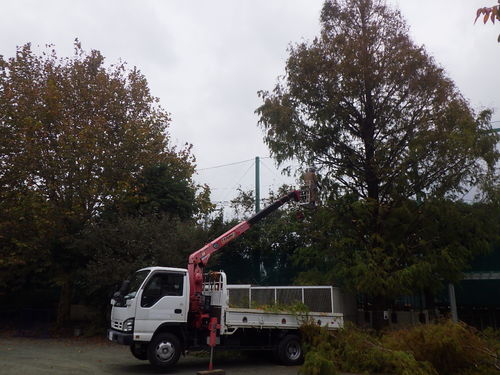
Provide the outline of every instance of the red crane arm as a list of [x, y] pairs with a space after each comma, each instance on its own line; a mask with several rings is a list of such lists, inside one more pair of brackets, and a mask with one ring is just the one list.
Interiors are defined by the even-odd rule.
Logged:
[[217, 238], [190, 255], [188, 262], [188, 272], [190, 284], [190, 297], [202, 291], [203, 271], [205, 266], [213, 253], [221, 248], [242, 234], [250, 228], [250, 224], [246, 221], [245, 221], [238, 224]]
[[190, 255], [189, 258], [188, 264], [198, 264], [202, 266], [206, 265], [212, 253], [218, 250], [245, 232], [250, 228], [250, 224], [246, 221], [245, 221], [238, 224], [223, 234], [204, 246], [200, 249]]
[[190, 286], [190, 312], [200, 317], [201, 310], [200, 299], [203, 286], [203, 272], [206, 265], [212, 254], [238, 237], [248, 230], [252, 226], [277, 209], [292, 199], [296, 201], [300, 201], [301, 192], [297, 190], [290, 192], [262, 210], [254, 215], [249, 219], [238, 224], [223, 234], [190, 255], [188, 262], [188, 271]]

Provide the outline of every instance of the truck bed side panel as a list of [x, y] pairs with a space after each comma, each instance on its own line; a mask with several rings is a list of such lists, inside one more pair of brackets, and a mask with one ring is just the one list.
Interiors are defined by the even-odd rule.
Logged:
[[303, 324], [313, 322], [318, 325], [328, 327], [328, 329], [337, 329], [343, 327], [343, 315], [336, 313], [326, 313], [310, 312], [305, 314], [301, 314], [286, 312], [270, 312], [258, 309], [232, 308], [228, 308], [225, 312], [225, 324], [228, 329], [237, 328], [256, 328], [289, 329], [297, 329]]

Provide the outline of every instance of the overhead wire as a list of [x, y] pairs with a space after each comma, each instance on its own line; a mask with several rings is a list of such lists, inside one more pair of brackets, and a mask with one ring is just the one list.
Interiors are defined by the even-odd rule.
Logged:
[[283, 177], [283, 176], [278, 174], [276, 170], [272, 170], [265, 162], [261, 161], [263, 166], [271, 173], [273, 180], [273, 184], [271, 184], [260, 186], [263, 187], [271, 187], [275, 188], [278, 187], [278, 188], [287, 183]]
[[261, 160], [262, 165], [272, 173], [270, 174], [272, 174], [279, 178], [278, 174], [275, 171], [271, 170], [265, 162]]
[[250, 159], [246, 160], [235, 162], [224, 164], [214, 166], [210, 167], [203, 168], [197, 169], [197, 171], [201, 171], [213, 169], [225, 167], [235, 165], [242, 164], [253, 160], [255, 159]]
[[[240, 183], [241, 181], [246, 175], [251, 168], [254, 167], [255, 163], [254, 161], [246, 170], [237, 181], [237, 183], [232, 185], [233, 187], [233, 189], [229, 189], [234, 191]], [[228, 194], [227, 192], [223, 198], [223, 202], [224, 201], [226, 200], [228, 195], [229, 195], [229, 191]], [[253, 160], [254, 159], [250, 159], [246, 162]]]
[[[227, 210], [230, 206], [232, 200], [236, 194], [238, 187], [246, 190], [255, 188], [252, 183], [245, 183], [245, 187], [242, 187], [242, 182], [246, 177], [251, 169], [255, 167], [255, 158], [239, 161], [198, 169], [198, 171], [204, 171], [244, 164], [245, 163], [252, 162], [238, 178], [234, 180], [235, 182], [231, 184], [225, 184], [225, 186], [211, 186], [211, 191], [218, 191], [219, 198], [212, 201], [216, 205]], [[270, 157], [261, 157], [260, 159], [264, 169], [271, 174], [272, 183], [263, 185], [261, 185], [261, 188], [271, 187], [275, 189], [286, 183], [289, 183], [284, 176], [279, 173], [279, 169], [270, 167], [268, 163], [265, 162], [261, 159], [273, 159]], [[265, 201], [264, 196], [261, 201]]]

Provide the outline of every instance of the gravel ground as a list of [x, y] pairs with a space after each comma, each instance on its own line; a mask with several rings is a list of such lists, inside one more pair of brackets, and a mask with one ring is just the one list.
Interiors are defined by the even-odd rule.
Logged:
[[[84, 338], [70, 339], [36, 339], [12, 337], [0, 337], [0, 375], [35, 374], [39, 375], [48, 374], [54, 375], [61, 374], [154, 374], [160, 373], [149, 366], [149, 362], [136, 360], [130, 353], [128, 347], [110, 343], [102, 339], [88, 339]], [[277, 366], [267, 355], [242, 356], [236, 353], [224, 352], [216, 359], [214, 368], [224, 369], [228, 375], [262, 374], [277, 375], [286, 375], [297, 374], [298, 367]], [[189, 355], [181, 358], [177, 365], [171, 370], [162, 373], [171, 374], [196, 374], [197, 371], [206, 370], [209, 358]]]

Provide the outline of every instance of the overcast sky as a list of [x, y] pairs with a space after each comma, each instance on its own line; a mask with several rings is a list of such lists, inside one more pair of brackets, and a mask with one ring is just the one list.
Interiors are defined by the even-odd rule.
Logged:
[[[99, 49], [110, 64], [121, 58], [131, 66], [137, 66], [147, 77], [152, 92], [172, 115], [171, 133], [173, 144], [192, 143], [200, 172], [198, 179], [208, 182], [214, 190], [214, 200], [228, 200], [237, 183], [246, 188], [253, 181], [252, 161], [225, 168], [203, 169], [219, 165], [268, 156], [254, 110], [260, 105], [257, 90], [272, 89], [279, 74], [283, 74], [288, 44], [311, 39], [319, 33], [319, 16], [322, 0], [233, 0], [191, 1], [181, 0], [129, 1], [125, 0], [77, 1], [60, 0], [28, 1], [2, 1], [0, 16], [0, 54], [13, 57], [16, 46], [31, 42], [34, 46], [54, 43], [59, 55], [71, 55], [74, 39], [78, 38], [86, 50]], [[500, 120], [500, 46], [497, 42], [500, 25], [473, 24], [476, 8], [496, 5], [496, 0], [390, 0], [399, 7], [410, 26], [413, 39], [428, 50], [444, 68], [476, 109], [491, 107], [497, 111], [493, 120]], [[264, 159], [263, 186], [280, 182], [270, 159]]]

